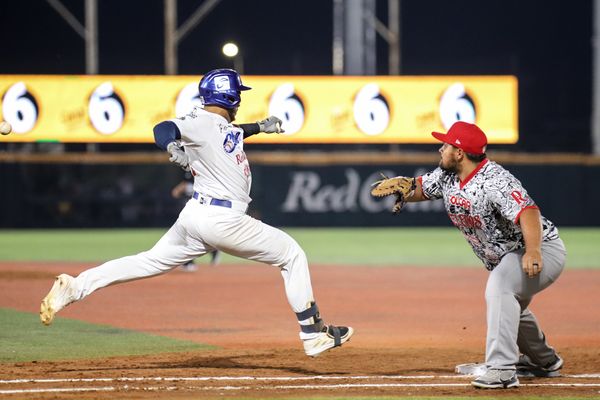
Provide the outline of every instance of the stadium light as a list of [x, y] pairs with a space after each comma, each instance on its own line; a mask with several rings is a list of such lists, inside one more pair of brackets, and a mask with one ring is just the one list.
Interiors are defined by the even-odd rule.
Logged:
[[223, 54], [227, 57], [233, 59], [234, 68], [238, 73], [243, 74], [243, 59], [240, 53], [239, 48], [234, 42], [228, 42], [223, 45], [222, 50]]

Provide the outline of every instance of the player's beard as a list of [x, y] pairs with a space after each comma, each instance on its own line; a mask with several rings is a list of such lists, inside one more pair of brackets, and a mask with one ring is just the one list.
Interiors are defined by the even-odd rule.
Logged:
[[442, 158], [439, 163], [439, 167], [444, 171], [456, 174], [458, 173], [458, 162], [454, 159], [450, 159], [445, 162], [443, 158]]
[[233, 122], [235, 119], [238, 109], [237, 107], [232, 109], [227, 109], [228, 114], [229, 116], [230, 122]]

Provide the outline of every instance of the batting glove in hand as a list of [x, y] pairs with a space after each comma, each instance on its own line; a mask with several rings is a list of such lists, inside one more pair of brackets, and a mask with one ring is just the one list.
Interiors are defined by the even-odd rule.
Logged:
[[180, 166], [183, 170], [188, 171], [190, 170], [189, 163], [189, 157], [182, 148], [180, 148], [178, 142], [172, 142], [167, 145], [167, 150], [171, 155], [169, 161], [174, 163]]
[[260, 132], [269, 133], [285, 133], [284, 129], [281, 128], [282, 122], [278, 117], [274, 116], [270, 116], [263, 120], [257, 122], [260, 128]]

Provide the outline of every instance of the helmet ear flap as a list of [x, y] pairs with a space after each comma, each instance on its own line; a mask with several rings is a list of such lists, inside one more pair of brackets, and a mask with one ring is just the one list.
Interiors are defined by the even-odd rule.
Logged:
[[227, 109], [231, 109], [237, 107], [241, 102], [241, 97], [239, 93], [231, 92], [213, 92], [209, 93], [206, 93], [200, 97], [204, 105], [214, 105], [222, 107]]

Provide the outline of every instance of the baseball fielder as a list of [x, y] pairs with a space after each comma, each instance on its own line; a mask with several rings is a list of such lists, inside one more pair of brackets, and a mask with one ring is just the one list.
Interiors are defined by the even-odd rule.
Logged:
[[50, 291], [41, 303], [40, 316], [42, 323], [49, 325], [57, 312], [72, 302], [81, 300], [95, 291], [108, 285], [146, 278], [167, 272], [211, 251], [218, 250], [240, 257], [272, 265], [280, 269], [288, 301], [297, 318], [305, 352], [309, 356], [316, 356], [349, 340], [355, 331], [350, 327], [325, 325], [314, 299], [306, 255], [295, 240], [285, 233], [247, 215], [252, 177], [248, 160], [244, 151], [244, 138], [260, 132], [281, 133], [281, 120], [273, 116], [253, 124], [232, 125], [241, 101], [241, 92], [252, 88], [243, 85], [238, 72], [228, 69], [217, 69], [207, 73], [200, 81], [199, 91], [203, 104], [182, 118], [161, 122], [154, 128], [155, 144], [171, 153], [170, 161], [191, 172], [194, 177], [193, 195], [182, 210], [176, 222], [152, 249], [139, 254], [110, 261], [85, 271], [75, 278], [65, 274], [59, 275]]
[[452, 125], [447, 134], [432, 132], [434, 137], [444, 143], [440, 150], [441, 160], [437, 169], [417, 178], [396, 177], [379, 181], [371, 193], [377, 196], [393, 194], [399, 197], [393, 210], [398, 213], [405, 202], [423, 201], [442, 198], [451, 221], [462, 233], [490, 273], [485, 293], [487, 309], [486, 372], [472, 382], [473, 386], [483, 388], [506, 388], [519, 386], [516, 369], [540, 376], [556, 376], [564, 362], [549, 344], [528, 307], [534, 295], [551, 285], [560, 275], [565, 264], [566, 253], [564, 245], [554, 224], [542, 216], [534, 201], [516, 178], [500, 165], [486, 158], [487, 137], [476, 125], [459, 121]]

